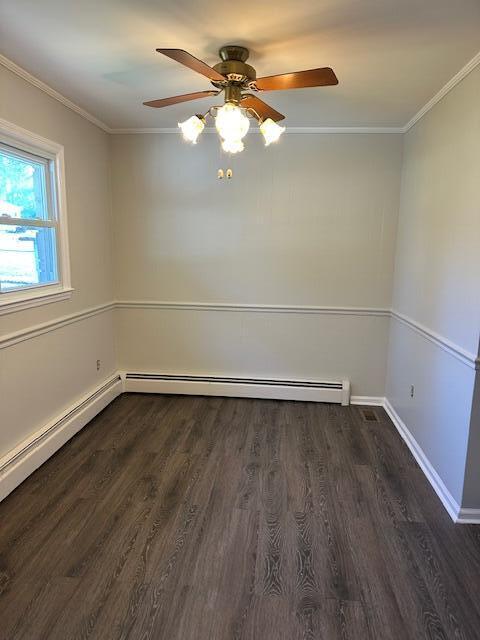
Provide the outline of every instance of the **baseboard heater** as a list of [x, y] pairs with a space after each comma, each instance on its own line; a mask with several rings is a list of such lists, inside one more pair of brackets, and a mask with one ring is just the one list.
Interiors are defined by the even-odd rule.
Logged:
[[16, 448], [6, 454], [0, 461], [0, 501], [4, 498], [59, 449], [73, 436], [87, 424], [114, 399], [122, 393], [123, 382], [121, 376], [117, 373], [93, 391], [79, 399], [66, 411], [41, 427], [29, 437], [18, 444]]
[[178, 375], [129, 372], [123, 375], [125, 392], [134, 392], [168, 394], [201, 395], [293, 400], [335, 403], [348, 405], [350, 401], [350, 384], [348, 380], [338, 381], [291, 380], [260, 378], [245, 378], [195, 375]]

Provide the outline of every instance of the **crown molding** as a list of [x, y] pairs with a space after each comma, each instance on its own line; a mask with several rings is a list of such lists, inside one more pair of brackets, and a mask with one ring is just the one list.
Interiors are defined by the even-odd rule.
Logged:
[[480, 51], [452, 78], [432, 97], [430, 101], [425, 104], [409, 121], [403, 128], [403, 132], [406, 133], [444, 97], [458, 84], [472, 71], [480, 64]]
[[[336, 126], [326, 127], [288, 127], [285, 133], [290, 134], [405, 134], [447, 94], [480, 64], [480, 51], [424, 105], [404, 126], [390, 127], [340, 127]], [[154, 133], [169, 134], [179, 134], [178, 128], [174, 127], [162, 128], [112, 128], [21, 67], [5, 56], [0, 53], [0, 64], [61, 103], [107, 133], [112, 134], [150, 134]], [[215, 133], [215, 128], [205, 128], [204, 133]], [[256, 127], [249, 130], [257, 133], [260, 130]]]
[[107, 133], [111, 133], [110, 128], [100, 120], [82, 108], [42, 81], [37, 78], [5, 56], [0, 53], [0, 64], [26, 81], [37, 88], [41, 90], [62, 104]]
[[[287, 127], [284, 135], [291, 134], [381, 134], [400, 134], [404, 133], [404, 127], [343, 127], [333, 126], [331, 127]], [[126, 128], [110, 129], [109, 133], [118, 135], [137, 134], [174, 134], [179, 135], [181, 133], [178, 127], [171, 127], [167, 128]], [[202, 134], [217, 134], [215, 127], [208, 127], [203, 130]], [[259, 133], [260, 129], [257, 127], [250, 127], [248, 132]]]

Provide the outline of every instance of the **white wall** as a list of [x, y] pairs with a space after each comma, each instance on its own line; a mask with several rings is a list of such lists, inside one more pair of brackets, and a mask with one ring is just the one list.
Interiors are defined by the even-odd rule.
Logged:
[[[118, 315], [119, 366], [125, 370], [336, 379], [350, 377], [354, 394], [383, 396], [388, 330], [387, 315], [366, 315], [358, 309], [389, 309], [397, 218], [402, 144], [401, 136], [380, 134], [362, 135], [285, 135], [280, 144], [266, 149], [255, 132], [248, 135], [246, 152], [230, 159], [220, 154], [217, 135], [205, 133], [196, 148], [185, 144], [179, 136], [170, 134], [113, 136], [113, 202], [115, 218], [116, 293], [120, 301], [149, 301], [140, 308], [123, 308]], [[252, 305], [349, 307], [350, 315], [287, 313], [261, 313], [252, 309], [230, 312], [213, 310], [167, 309], [156, 303], [165, 302]], [[217, 180], [217, 169], [233, 167], [233, 180]]]
[[[480, 180], [480, 67], [477, 67], [406, 134], [394, 282], [393, 308], [413, 322], [409, 325], [394, 317], [392, 321], [387, 387], [387, 396], [458, 504], [462, 504], [468, 443], [471, 429], [480, 427], [470, 422], [475, 376], [474, 360], [478, 352], [480, 325], [480, 211], [478, 195]], [[415, 384], [415, 398], [410, 398], [410, 384]]]
[[[0, 458], [116, 371], [113, 332], [113, 311], [108, 311], [56, 328], [56, 321], [112, 301], [113, 283], [111, 244], [110, 153], [108, 135], [60, 103], [0, 65], [0, 117], [65, 146], [66, 190], [73, 293], [72, 299], [0, 316]], [[46, 323], [53, 323], [50, 331], [36, 335], [30, 329]], [[96, 370], [96, 359], [102, 359], [101, 371]]]
[[[109, 136], [50, 97], [0, 66], [0, 117], [64, 145], [73, 293], [72, 299], [0, 317], [0, 458], [120, 368], [131, 371], [329, 379], [350, 378], [354, 396], [386, 396], [454, 500], [465, 508], [479, 509], [480, 395], [475, 365], [480, 335], [480, 218], [477, 194], [480, 159], [480, 67], [471, 73], [405, 136], [380, 134], [286, 135], [280, 145], [265, 150], [255, 134], [248, 136], [249, 151], [230, 161], [220, 155], [216, 135], [205, 134], [197, 147], [186, 146], [176, 134]], [[233, 181], [217, 181], [217, 167], [234, 169]], [[117, 312], [102, 309], [115, 295], [122, 303]], [[393, 305], [397, 315], [390, 321], [387, 310]], [[37, 335], [36, 326], [52, 325]], [[410, 384], [415, 386], [415, 397], [410, 399]], [[405, 144], [401, 194], [403, 137]], [[97, 373], [96, 359], [103, 361]]]
[[476, 376], [476, 382], [473, 397], [472, 409], [470, 421], [470, 429], [467, 458], [466, 471], [463, 492], [462, 506], [467, 509], [474, 509], [478, 512], [480, 508], [480, 375], [478, 372]]

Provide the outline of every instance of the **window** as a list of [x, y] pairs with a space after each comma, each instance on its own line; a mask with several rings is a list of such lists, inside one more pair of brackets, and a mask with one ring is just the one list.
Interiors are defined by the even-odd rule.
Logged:
[[72, 291], [70, 287], [64, 197], [62, 189], [63, 165], [63, 148], [10, 125], [5, 133], [5, 123], [0, 122], [0, 313], [36, 305], [69, 297]]

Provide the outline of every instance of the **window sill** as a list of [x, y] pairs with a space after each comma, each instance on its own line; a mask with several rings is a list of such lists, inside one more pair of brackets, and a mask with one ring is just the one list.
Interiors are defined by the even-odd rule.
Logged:
[[70, 299], [74, 290], [72, 287], [60, 288], [56, 287], [54, 290], [44, 291], [32, 291], [29, 295], [22, 291], [22, 295], [9, 298], [4, 300], [3, 297], [7, 297], [10, 294], [4, 294], [0, 295], [0, 315], [4, 315], [10, 313], [65, 300]]

